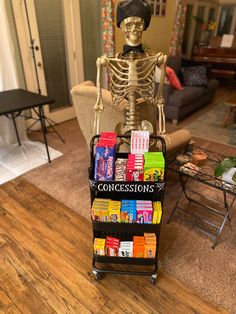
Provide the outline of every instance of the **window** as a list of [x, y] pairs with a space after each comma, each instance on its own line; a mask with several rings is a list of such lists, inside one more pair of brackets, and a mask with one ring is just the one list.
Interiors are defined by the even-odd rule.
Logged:
[[231, 24], [233, 18], [234, 10], [235, 5], [223, 5], [222, 8], [219, 23], [218, 29], [217, 36], [221, 36], [225, 34], [230, 34]]
[[158, 16], [165, 16], [166, 12], [167, 0], [151, 0], [152, 14]]

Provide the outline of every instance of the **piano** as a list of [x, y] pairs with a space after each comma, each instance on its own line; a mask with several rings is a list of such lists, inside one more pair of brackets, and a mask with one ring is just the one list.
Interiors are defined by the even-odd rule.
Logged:
[[192, 60], [196, 62], [207, 65], [209, 69], [209, 73], [220, 78], [222, 77], [230, 78], [234, 78], [236, 75], [236, 36], [234, 39], [231, 48], [221, 47], [221, 43], [222, 37], [213, 37], [211, 40], [209, 45], [205, 46], [197, 46], [194, 48]]

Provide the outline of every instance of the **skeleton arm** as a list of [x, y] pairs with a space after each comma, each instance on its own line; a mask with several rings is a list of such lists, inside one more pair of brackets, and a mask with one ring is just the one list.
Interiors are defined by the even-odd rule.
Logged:
[[158, 108], [159, 118], [159, 135], [162, 135], [166, 133], [165, 122], [164, 104], [164, 100], [163, 93], [164, 84], [166, 69], [167, 56], [162, 54], [158, 59], [157, 61], [157, 65], [160, 66], [161, 70], [161, 76], [159, 85], [157, 95], [155, 99], [155, 104], [156, 104]]
[[94, 124], [93, 134], [99, 134], [100, 126], [100, 114], [104, 109], [104, 107], [102, 99], [101, 77], [101, 74], [102, 66], [106, 66], [107, 62], [107, 60], [106, 56], [104, 56], [97, 58], [96, 64], [97, 66], [97, 79], [96, 83], [97, 87], [97, 100], [95, 105], [94, 106], [95, 113]]

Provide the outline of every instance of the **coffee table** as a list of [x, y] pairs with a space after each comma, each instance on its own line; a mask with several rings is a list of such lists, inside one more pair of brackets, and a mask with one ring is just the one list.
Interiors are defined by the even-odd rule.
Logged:
[[[174, 207], [169, 217], [168, 222], [169, 223], [175, 213], [180, 210], [191, 216], [192, 224], [205, 234], [207, 234], [213, 241], [212, 249], [216, 247], [219, 238], [227, 221], [230, 220], [230, 213], [236, 197], [236, 184], [230, 184], [222, 180], [214, 175], [214, 170], [219, 162], [227, 158], [221, 154], [210, 151], [193, 145], [190, 150], [186, 149], [185, 155], [191, 157], [191, 152], [196, 150], [204, 152], [207, 156], [207, 160], [205, 164], [199, 167], [199, 171], [190, 171], [187, 166], [185, 167], [180, 167], [184, 165], [176, 160], [177, 154], [171, 156], [168, 160], [167, 165], [167, 169], [175, 172], [179, 174], [179, 180], [181, 187], [181, 191]], [[219, 191], [222, 201], [220, 202], [205, 196], [198, 192], [199, 188], [207, 189], [210, 186], [215, 192]], [[191, 205], [198, 205], [203, 210], [204, 214], [203, 218], [198, 215], [198, 206], [194, 207], [194, 210], [189, 210]], [[203, 224], [207, 224], [207, 227], [213, 228], [216, 232], [210, 232], [197, 224], [199, 221]], [[216, 214], [220, 219], [220, 223], [216, 224], [213, 218]], [[187, 208], [180, 205], [183, 200], [187, 201]], [[198, 182], [193, 185], [193, 181]], [[198, 187], [200, 183], [202, 186]]]

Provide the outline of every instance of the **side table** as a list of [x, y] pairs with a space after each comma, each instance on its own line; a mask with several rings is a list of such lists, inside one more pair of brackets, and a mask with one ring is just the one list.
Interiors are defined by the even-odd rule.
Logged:
[[[181, 187], [181, 191], [177, 201], [169, 217], [168, 224], [177, 210], [181, 210], [191, 215], [193, 219], [193, 224], [202, 232], [210, 237], [213, 241], [212, 249], [216, 247], [219, 238], [227, 221], [230, 220], [230, 213], [236, 198], [236, 184], [231, 184], [220, 179], [214, 176], [214, 170], [219, 162], [228, 157], [196, 146], [192, 146], [190, 151], [185, 152], [187, 156], [191, 156], [191, 151], [199, 150], [207, 154], [207, 161], [203, 166], [199, 167], [199, 171], [191, 171], [187, 164], [181, 164], [176, 160], [177, 154], [170, 157], [167, 164], [167, 169], [175, 172], [179, 174], [179, 180]], [[222, 194], [222, 202], [219, 202], [214, 199], [209, 198], [196, 191], [192, 180], [198, 182], [197, 185], [202, 184], [204, 189], [211, 187]], [[204, 209], [204, 214], [208, 212], [212, 213], [208, 217], [201, 218], [198, 214], [198, 210], [189, 211], [189, 207], [191, 203], [199, 205], [200, 207]], [[214, 228], [217, 232], [209, 232], [198, 226], [194, 222], [194, 221], [199, 220]], [[211, 218], [211, 215], [217, 215], [220, 219], [220, 224], [216, 224]], [[188, 205], [185, 209], [180, 205], [183, 199], [187, 200]]]
[[222, 125], [223, 129], [224, 128], [229, 124], [231, 119], [233, 120], [234, 119], [234, 115], [236, 112], [236, 93], [231, 93], [229, 97], [225, 102], [225, 106], [226, 105], [229, 107], [227, 112], [226, 112]]

